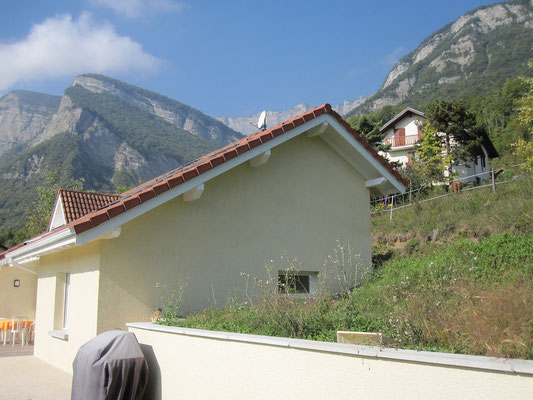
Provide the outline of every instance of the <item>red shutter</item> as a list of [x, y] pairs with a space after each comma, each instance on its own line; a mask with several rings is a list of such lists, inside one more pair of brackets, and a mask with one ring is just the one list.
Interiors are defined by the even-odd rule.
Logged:
[[394, 129], [394, 145], [395, 147], [400, 146], [405, 146], [405, 128]]

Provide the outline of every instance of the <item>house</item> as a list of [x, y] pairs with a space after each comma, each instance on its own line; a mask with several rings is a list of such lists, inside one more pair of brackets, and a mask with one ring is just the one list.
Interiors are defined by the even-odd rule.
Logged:
[[[0, 265], [30, 269], [38, 274], [35, 351], [36, 356], [66, 371], [71, 371], [72, 360], [81, 345], [99, 333], [116, 328], [124, 328], [126, 322], [150, 320], [155, 308], [167, 299], [182, 281], [186, 282], [182, 306], [184, 312], [199, 310], [215, 302], [223, 306], [227, 295], [244, 286], [243, 273], [263, 279], [268, 276], [264, 264], [284, 254], [301, 262], [304, 270], [299, 273], [306, 290], [312, 292], [312, 280], [322, 272], [323, 262], [336, 246], [337, 240], [350, 243], [357, 251], [363, 267], [369, 267], [371, 261], [370, 196], [405, 191], [407, 182], [326, 103], [265, 131], [259, 132], [149, 181], [119, 196], [93, 195], [67, 192], [58, 198], [49, 231], [17, 247], [0, 254]], [[328, 284], [335, 289], [335, 280], [328, 275]]]
[[[2, 268], [0, 271], [0, 316], [6, 317], [19, 316], [25, 316], [34, 321], [35, 316], [37, 285], [37, 271], [33, 270], [22, 265], [12, 268], [16, 265], [12, 263], [11, 268]], [[52, 214], [48, 230], [67, 224], [118, 199], [121, 196], [113, 194], [102, 194], [90, 192], [77, 192], [60, 188]], [[9, 250], [2, 246], [2, 250]]]
[[[382, 126], [380, 132], [384, 135], [383, 143], [391, 146], [389, 150], [381, 154], [392, 162], [399, 162], [401, 166], [405, 168], [411, 166], [412, 160], [416, 152], [416, 144], [421, 138], [421, 125], [426, 118], [424, 113], [410, 107], [407, 107]], [[489, 164], [489, 159], [498, 157], [498, 154], [489, 138], [485, 135], [481, 144], [479, 154], [474, 158], [452, 168], [458, 174], [458, 178], [464, 183], [476, 182], [490, 178], [489, 173], [490, 169]]]

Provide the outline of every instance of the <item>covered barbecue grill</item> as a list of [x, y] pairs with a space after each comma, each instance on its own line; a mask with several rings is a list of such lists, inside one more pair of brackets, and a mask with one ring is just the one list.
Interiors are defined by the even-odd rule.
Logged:
[[148, 380], [148, 366], [134, 333], [114, 330], [103, 333], [81, 346], [73, 362], [73, 379], [71, 400], [133, 399], [141, 399], [145, 390]]

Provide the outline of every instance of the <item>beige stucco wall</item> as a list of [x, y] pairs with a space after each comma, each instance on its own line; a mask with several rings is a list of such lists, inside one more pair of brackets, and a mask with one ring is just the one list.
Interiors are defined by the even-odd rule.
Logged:
[[[162, 304], [179, 279], [187, 281], [182, 309], [186, 311], [198, 310], [208, 306], [213, 300], [213, 292], [218, 306], [225, 304], [227, 295], [238, 285], [242, 288], [245, 283], [241, 271], [262, 279], [266, 276], [265, 262], [272, 260], [278, 261], [284, 252], [291, 258], [298, 258], [304, 271], [320, 271], [325, 258], [333, 252], [337, 240], [350, 243], [361, 252], [361, 263], [368, 266], [371, 258], [369, 202], [369, 194], [360, 175], [319, 137], [309, 138], [303, 135], [274, 148], [268, 163], [257, 168], [241, 165], [206, 183], [202, 198], [187, 204], [179, 197], [123, 225], [120, 237], [112, 240], [102, 241], [98, 331], [121, 327], [127, 322], [148, 320], [156, 306]], [[252, 277], [249, 282], [251, 289], [253, 282]]]
[[154, 399], [192, 398], [197, 399], [356, 399], [485, 399], [530, 399], [533, 392], [533, 377], [514, 374], [471, 369], [449, 365], [431, 365], [410, 361], [383, 359], [344, 353], [337, 349], [338, 354], [312, 349], [312, 344], [298, 344], [302, 348], [269, 345], [265, 337], [262, 343], [250, 343], [129, 328], [135, 334], [149, 362], [151, 376], [148, 391], [148, 397]]
[[[95, 336], [97, 332], [97, 324], [99, 273], [99, 252], [100, 242], [95, 242], [83, 246], [77, 247], [41, 257], [39, 263], [39, 273], [37, 293], [36, 324], [36, 332], [34, 354], [39, 358], [57, 367], [70, 373], [72, 372], [72, 362], [80, 346]], [[56, 286], [63, 273], [71, 273], [70, 284], [69, 303], [68, 341], [50, 336], [49, 331], [60, 329], [57, 324], [62, 322], [62, 299], [56, 299]]]
[[[15, 316], [25, 316], [32, 320], [35, 316], [36, 293], [37, 287], [37, 276], [16, 267], [3, 266], [0, 270], [0, 317], [9, 318]], [[14, 279], [20, 280], [20, 287], [14, 287]]]

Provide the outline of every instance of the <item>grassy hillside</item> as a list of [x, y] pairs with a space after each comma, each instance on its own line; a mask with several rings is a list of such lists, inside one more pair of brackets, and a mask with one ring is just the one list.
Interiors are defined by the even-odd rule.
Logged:
[[[459, 353], [533, 359], [533, 259], [532, 210], [533, 178], [524, 177], [514, 182], [499, 186], [496, 194], [482, 189], [396, 212], [392, 222], [385, 216], [373, 218], [374, 239], [388, 259], [377, 256], [373, 271], [367, 275], [361, 285], [341, 296], [328, 293], [323, 285], [314, 299], [279, 295], [275, 285], [260, 285], [260, 295], [243, 303], [232, 297], [223, 310], [210, 309], [202, 313], [189, 315], [184, 321], [174, 321], [177, 309], [168, 304], [164, 314], [168, 319], [162, 323], [198, 328], [329, 341], [335, 341], [337, 330], [383, 332], [388, 338], [388, 346]], [[340, 278], [347, 269], [356, 268], [356, 256], [346, 247], [341, 244], [331, 252], [334, 260], [328, 273], [337, 273]], [[407, 242], [417, 240], [408, 253], [394, 248], [397, 241]], [[310, 266], [302, 266], [301, 270], [314, 269]]]
[[428, 251], [431, 247], [438, 249], [463, 238], [479, 241], [494, 235], [505, 233], [523, 233], [529, 235], [533, 234], [533, 179], [524, 175], [515, 177], [515, 181], [498, 185], [494, 195], [491, 187], [462, 192], [456, 195], [422, 203], [394, 212], [392, 222], [388, 213], [383, 213], [372, 217], [372, 230], [373, 242], [379, 252], [401, 250], [400, 254], [410, 254]]

